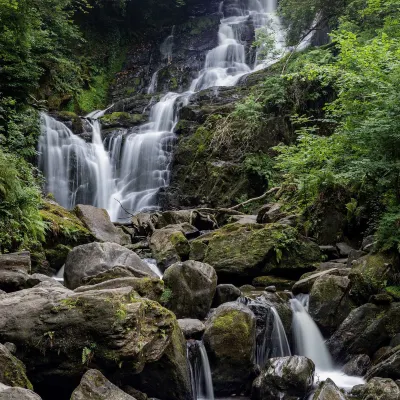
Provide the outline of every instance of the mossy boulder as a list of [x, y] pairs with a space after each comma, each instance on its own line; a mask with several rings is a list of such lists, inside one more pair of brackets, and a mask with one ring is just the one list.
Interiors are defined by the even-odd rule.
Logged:
[[312, 400], [346, 400], [348, 399], [346, 395], [341, 392], [340, 390], [332, 380], [328, 378], [327, 380], [321, 383], [312, 398]]
[[242, 294], [241, 290], [235, 286], [231, 284], [221, 284], [217, 286], [212, 305], [213, 307], [217, 307], [221, 305], [222, 304], [229, 302], [236, 301]]
[[145, 120], [145, 116], [142, 114], [130, 114], [126, 112], [114, 112], [110, 114], [106, 114], [102, 117], [100, 119], [101, 124], [103, 128], [127, 128], [143, 123]]
[[247, 307], [242, 304], [234, 302], [230, 302], [222, 305], [217, 308], [206, 323], [206, 329], [203, 339], [209, 358], [214, 388], [216, 395], [240, 394], [248, 388], [249, 382], [254, 375], [255, 324], [255, 316]]
[[256, 276], [272, 274], [289, 278], [297, 278], [307, 271], [315, 269], [314, 264], [320, 257], [320, 251], [318, 245], [303, 237], [293, 228], [286, 225], [274, 224], [263, 225], [259, 224], [244, 224], [233, 223], [200, 237], [191, 242], [190, 258], [211, 264], [216, 269], [220, 283], [225, 282], [233, 283], [238, 282], [251, 282]]
[[12, 354], [4, 345], [0, 344], [0, 383], [13, 387], [20, 387], [32, 390], [33, 388], [31, 383], [26, 375], [26, 369], [24, 364]]
[[294, 280], [287, 279], [270, 275], [266, 275], [268, 276], [260, 276], [253, 279], [252, 284], [253, 286], [258, 287], [262, 287], [264, 288], [268, 286], [274, 286], [279, 290], [290, 290], [295, 282]]
[[400, 397], [400, 389], [398, 385], [392, 379], [376, 377], [368, 381], [368, 383], [363, 385], [358, 385], [353, 388], [350, 393], [351, 398], [363, 400], [398, 400]]
[[69, 111], [58, 111], [55, 115], [54, 117], [58, 120], [63, 122], [74, 134], [78, 135], [84, 132], [82, 120], [76, 113]]
[[395, 280], [395, 274], [399, 272], [398, 260], [393, 256], [381, 253], [370, 254], [356, 261], [349, 275], [352, 285], [351, 294], [360, 305], [367, 302], [370, 296], [378, 293], [383, 290], [386, 286], [390, 286]]
[[42, 400], [41, 397], [32, 391], [31, 390], [18, 387], [12, 387], [4, 385], [0, 383], [0, 400]]

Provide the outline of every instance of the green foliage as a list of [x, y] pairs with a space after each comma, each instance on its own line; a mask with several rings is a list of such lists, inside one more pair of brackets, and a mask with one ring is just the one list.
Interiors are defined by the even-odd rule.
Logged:
[[173, 294], [171, 289], [169, 288], [165, 288], [161, 296], [160, 297], [160, 302], [162, 305], [166, 305], [171, 299]]
[[244, 160], [244, 166], [247, 172], [251, 174], [255, 174], [266, 182], [268, 186], [274, 186], [274, 179], [276, 176], [276, 171], [274, 168], [274, 161], [271, 157], [266, 154], [259, 153], [257, 154], [247, 154]]
[[270, 61], [277, 59], [279, 55], [279, 51], [277, 50], [276, 43], [274, 36], [265, 28], [258, 28], [255, 32], [255, 40], [253, 43], [253, 47], [257, 48], [257, 55], [259, 60], [264, 60], [268, 59]]
[[7, 154], [0, 150], [0, 252], [12, 251], [27, 247], [44, 238], [44, 226], [38, 210], [38, 206], [41, 200], [39, 190], [37, 186], [30, 167], [22, 158], [15, 155]]
[[377, 244], [379, 248], [385, 251], [386, 250], [397, 249], [400, 253], [400, 208], [393, 208], [384, 214], [381, 219], [377, 232]]
[[86, 365], [88, 366], [93, 358], [94, 356], [94, 350], [95, 350], [97, 346], [96, 343], [92, 343], [88, 346], [90, 347], [84, 347], [82, 351], [82, 364]]

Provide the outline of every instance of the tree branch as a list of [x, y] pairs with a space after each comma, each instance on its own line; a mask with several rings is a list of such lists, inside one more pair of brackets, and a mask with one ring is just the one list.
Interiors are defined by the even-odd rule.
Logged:
[[252, 198], [244, 202], [230, 208], [227, 210], [235, 210], [252, 202], [258, 201], [263, 199], [267, 197], [269, 195], [273, 193], [278, 191], [281, 188], [279, 187], [274, 187], [266, 192], [262, 195], [258, 197], [254, 198]]

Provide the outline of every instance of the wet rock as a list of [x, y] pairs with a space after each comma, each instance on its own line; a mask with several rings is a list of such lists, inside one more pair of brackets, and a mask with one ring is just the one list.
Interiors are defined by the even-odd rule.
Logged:
[[274, 203], [276, 204], [269, 204], [265, 205], [259, 210], [256, 218], [256, 222], [259, 223], [271, 223], [276, 222], [283, 217], [283, 214], [281, 209], [282, 205], [278, 203]]
[[129, 235], [123, 233], [117, 229], [111, 221], [109, 216], [106, 210], [88, 205], [77, 205], [74, 211], [78, 217], [84, 224], [91, 233], [95, 239], [101, 242], [107, 242], [116, 243], [121, 245], [130, 243], [131, 241]]
[[388, 351], [378, 359], [378, 363], [371, 368], [369, 370], [366, 376], [367, 379], [371, 379], [373, 377], [377, 377], [390, 378], [394, 380], [400, 379], [400, 346]]
[[358, 385], [353, 388], [350, 393], [351, 396], [361, 400], [398, 400], [400, 397], [400, 389], [392, 379], [382, 378], [377, 377], [372, 379], [366, 384], [362, 385]]
[[236, 301], [241, 295], [242, 294], [240, 290], [238, 288], [231, 284], [221, 284], [216, 287], [216, 291], [214, 297], [212, 305], [213, 308], [217, 307], [222, 304], [228, 302]]
[[254, 278], [252, 282], [253, 286], [258, 287], [274, 286], [279, 290], [291, 290], [293, 286], [296, 282], [292, 280], [287, 279], [275, 276], [270, 275], [268, 276], [260, 276], [256, 278]]
[[369, 356], [365, 354], [361, 354], [351, 358], [342, 368], [342, 372], [347, 375], [354, 376], [364, 376], [367, 371], [367, 370], [371, 364], [371, 361]]
[[129, 287], [75, 293], [65, 288], [50, 286], [45, 282], [35, 287], [10, 294], [4, 298], [0, 297], [0, 341], [11, 341], [17, 345], [19, 359], [26, 364], [28, 376], [39, 390], [44, 383], [46, 390], [71, 391], [76, 387], [76, 382], [93, 363], [104, 374], [123, 384], [127, 382], [146, 380], [145, 371], [161, 368], [163, 376], [158, 380], [169, 380], [169, 385], [159, 392], [167, 400], [186, 400], [190, 394], [185, 341], [173, 314], [153, 301], [141, 298]]
[[190, 249], [189, 243], [181, 229], [174, 228], [164, 228], [155, 230], [149, 241], [149, 245], [154, 259], [156, 259], [158, 265], [164, 269], [176, 262], [187, 259], [189, 255]]
[[304, 398], [310, 391], [312, 387], [314, 378], [315, 366], [313, 362], [305, 357], [299, 356], [293, 356], [289, 357], [281, 357], [269, 359], [261, 373], [256, 379], [253, 384], [251, 400], [273, 400], [278, 399], [289, 400], [295, 398]]
[[372, 235], [365, 237], [362, 242], [361, 249], [362, 250], [366, 252], [371, 252], [376, 242], [376, 240], [374, 236]]
[[62, 284], [56, 280], [48, 276], [41, 274], [36, 273], [29, 276], [26, 282], [26, 288], [34, 287], [42, 282], [46, 282], [44, 281], [50, 282], [55, 285], [62, 286]]
[[0, 344], [0, 383], [13, 387], [19, 387], [29, 389], [33, 389], [32, 385], [26, 375], [26, 370], [25, 365], [10, 352], [8, 348], [4, 345]]
[[343, 394], [340, 390], [332, 380], [328, 378], [328, 379], [320, 384], [319, 387], [315, 393], [312, 398], [312, 400], [347, 400], [347, 396]]
[[253, 357], [254, 353], [255, 321], [254, 314], [245, 306], [235, 302], [223, 304], [216, 309], [206, 323], [206, 330], [203, 338], [209, 358], [213, 380], [214, 388], [216, 395], [230, 395], [233, 393], [241, 393], [246, 387], [249, 381], [254, 375], [254, 362]]
[[243, 285], [239, 288], [241, 291], [242, 292], [250, 292], [255, 290], [257, 289], [253, 286], [248, 284], [244, 285]]
[[89, 369], [83, 376], [79, 385], [72, 394], [71, 399], [72, 400], [136, 400], [135, 398], [129, 395], [107, 380], [101, 372], [94, 369]]
[[380, 348], [373, 354], [372, 358], [372, 362], [375, 364], [379, 362], [380, 362], [381, 359], [385, 358], [386, 355], [391, 351], [391, 347], [389, 346], [385, 346]]
[[317, 279], [311, 289], [309, 303], [309, 312], [314, 321], [316, 322], [323, 334], [327, 336], [331, 335], [346, 318], [349, 314], [356, 307], [349, 296], [350, 286], [350, 281], [347, 277], [328, 275], [325, 274]]
[[341, 243], [336, 243], [336, 246], [339, 252], [339, 255], [342, 257], [348, 257], [350, 253], [354, 250], [351, 246], [344, 242], [339, 242]]
[[74, 289], [84, 284], [86, 278], [92, 278], [99, 274], [106, 272], [118, 267], [129, 270], [131, 274], [137, 277], [156, 277], [156, 274], [150, 269], [148, 265], [144, 262], [133, 252], [115, 243], [98, 243], [96, 242], [85, 245], [77, 246], [69, 253], [65, 266], [64, 278], [66, 287]]
[[[250, 281], [257, 276], [273, 274], [279, 271], [279, 275], [285, 274], [288, 278], [298, 276], [307, 271], [315, 269], [313, 265], [320, 257], [319, 246], [299, 235], [295, 229], [288, 226], [276, 224], [263, 225], [257, 224], [250, 224], [244, 225], [235, 223], [227, 225], [211, 233], [202, 236], [191, 242], [190, 258], [209, 263], [215, 267], [220, 282], [232, 283]], [[285, 248], [280, 249], [276, 237], [285, 237], [289, 244]]]
[[123, 278], [120, 278], [109, 280], [99, 283], [85, 286], [81, 286], [74, 290], [76, 293], [80, 293], [89, 291], [94, 290], [111, 289], [115, 289], [125, 287], [130, 287], [137, 292], [140, 296], [156, 301], [160, 301], [161, 296], [164, 291], [164, 282], [157, 278], [144, 278], [127, 277]]
[[41, 400], [41, 397], [32, 391], [28, 389], [24, 389], [19, 387], [11, 387], [4, 385], [0, 383], [0, 400]]
[[330, 351], [334, 358], [339, 361], [346, 361], [353, 355], [362, 354], [366, 354], [371, 357], [379, 348], [388, 343], [395, 333], [400, 332], [400, 303], [393, 303], [389, 306], [380, 306], [368, 303], [360, 307], [353, 310], [327, 342]]
[[188, 319], [178, 319], [178, 323], [186, 339], [193, 339], [200, 340], [202, 337], [205, 330], [205, 326], [200, 320], [196, 319], [190, 319], [186, 318]]
[[275, 293], [277, 290], [275, 286], [269, 286], [265, 288], [265, 291], [271, 293]]
[[133, 126], [143, 123], [145, 120], [145, 116], [141, 113], [134, 114], [130, 114], [126, 112], [112, 112], [114, 113], [106, 114], [100, 118], [102, 128], [108, 129], [111, 128], [130, 128]]
[[29, 252], [22, 252], [18, 253], [0, 254], [0, 290], [7, 292], [12, 292], [20, 290], [26, 288], [26, 282], [29, 276], [31, 269], [31, 258]]
[[201, 319], [205, 318], [211, 307], [212, 301], [216, 290], [217, 282], [217, 277], [214, 268], [207, 264], [190, 260], [184, 262], [171, 265], [165, 272], [163, 278], [166, 288], [171, 291], [170, 296], [166, 303], [167, 307], [175, 313], [178, 318], [197, 318]]
[[311, 290], [313, 286], [317, 279], [324, 276], [338, 273], [338, 269], [336, 268], [330, 268], [330, 269], [320, 272], [312, 273], [308, 273], [307, 276], [303, 278], [303, 277], [293, 285], [292, 290], [293, 294], [297, 294], [301, 293], [308, 294]]
[[148, 237], [147, 236], [152, 234], [155, 230], [155, 225], [157, 218], [157, 214], [154, 214], [142, 212], [143, 213], [139, 213], [132, 217], [131, 221], [135, 232], [138, 236]]

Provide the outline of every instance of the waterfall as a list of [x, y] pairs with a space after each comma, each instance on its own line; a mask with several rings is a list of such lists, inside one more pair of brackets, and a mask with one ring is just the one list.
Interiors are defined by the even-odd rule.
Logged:
[[188, 341], [188, 356], [191, 376], [192, 390], [194, 400], [214, 400], [214, 395], [211, 371], [206, 350], [202, 341]]
[[[113, 221], [127, 219], [131, 213], [158, 208], [157, 194], [161, 188], [167, 186], [170, 180], [170, 166], [175, 137], [174, 129], [178, 121], [178, 113], [180, 108], [188, 103], [190, 97], [194, 92], [212, 87], [235, 85], [240, 77], [252, 71], [246, 60], [246, 47], [241, 41], [241, 31], [247, 22], [257, 28], [265, 27], [274, 35], [277, 47], [283, 49], [283, 31], [276, 13], [277, 0], [249, 0], [245, 6], [239, 1], [227, 4], [221, 3], [220, 10], [223, 14], [218, 33], [218, 46], [207, 53], [204, 67], [193, 81], [188, 92], [180, 93], [167, 93], [155, 105], [151, 104], [150, 121], [137, 129], [121, 130], [102, 140], [100, 118], [105, 112], [95, 111], [86, 117], [91, 129], [92, 143], [87, 143], [81, 138], [70, 131], [65, 125], [45, 114], [41, 115], [41, 135], [39, 141], [39, 166], [46, 179], [46, 191], [51, 192], [62, 206], [71, 209], [77, 204], [89, 204], [107, 209]], [[165, 62], [172, 63], [174, 40], [174, 27], [171, 33], [160, 46], [160, 52]], [[147, 93], [154, 93], [157, 89], [158, 71], [153, 74]], [[255, 65], [257, 69], [269, 65], [271, 60], [258, 60]]]

